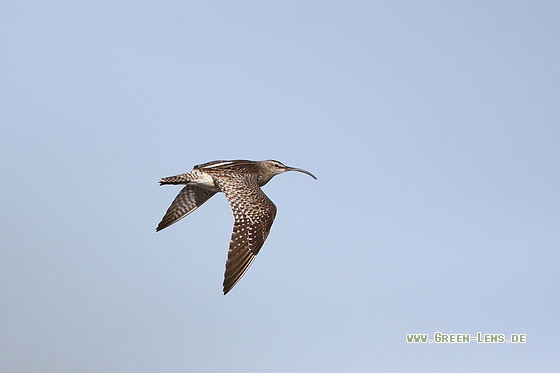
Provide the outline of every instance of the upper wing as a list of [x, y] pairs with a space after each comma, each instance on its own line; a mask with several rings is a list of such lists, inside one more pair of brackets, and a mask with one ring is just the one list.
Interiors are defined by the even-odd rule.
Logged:
[[195, 185], [186, 185], [177, 196], [158, 225], [155, 231], [159, 231], [171, 225], [180, 220], [192, 212], [213, 196], [216, 192], [206, 190]]
[[234, 224], [226, 264], [223, 286], [224, 295], [228, 293], [242, 277], [252, 263], [268, 236], [276, 214], [276, 206], [262, 191], [258, 185], [256, 174], [230, 174], [227, 178], [215, 177], [216, 182], [224, 193], [230, 205], [234, 219]]

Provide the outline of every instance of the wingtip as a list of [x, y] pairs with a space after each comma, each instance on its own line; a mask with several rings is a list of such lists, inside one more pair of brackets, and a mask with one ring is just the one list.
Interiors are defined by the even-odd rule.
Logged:
[[231, 284], [225, 284], [225, 280], [223, 286], [223, 292], [224, 296], [228, 294], [233, 288], [235, 286], [237, 282], [236, 281], [233, 285]]
[[228, 294], [233, 288], [236, 284], [236, 282], [232, 284], [230, 283], [226, 283], [226, 281], [224, 277], [223, 288], [223, 292], [224, 296]]

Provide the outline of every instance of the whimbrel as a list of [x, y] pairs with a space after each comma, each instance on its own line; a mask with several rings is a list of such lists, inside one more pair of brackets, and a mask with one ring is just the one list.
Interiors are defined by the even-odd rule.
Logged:
[[316, 179], [314, 175], [305, 170], [287, 166], [275, 160], [256, 161], [242, 160], [218, 160], [195, 166], [192, 171], [175, 176], [161, 178], [160, 185], [173, 184], [182, 184], [186, 185], [176, 197], [155, 230], [159, 231], [177, 222], [192, 212], [218, 192], [224, 192], [233, 214], [234, 222], [224, 277], [223, 288], [224, 296], [232, 289], [245, 273], [254, 260], [269, 234], [276, 212], [276, 207], [260, 188], [266, 184], [276, 175], [289, 171], [296, 171], [304, 173]]

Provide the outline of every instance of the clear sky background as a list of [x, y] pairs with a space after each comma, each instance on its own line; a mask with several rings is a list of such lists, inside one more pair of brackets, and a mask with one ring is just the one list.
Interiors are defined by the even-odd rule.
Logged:
[[[293, 372], [560, 371], [560, 5], [559, 1], [383, 2], [277, 1], [232, 2], [8, 1], [0, 2], [0, 372]], [[158, 178], [188, 171], [196, 164], [219, 159], [277, 159], [313, 172], [319, 180], [295, 172], [277, 176], [263, 189], [279, 208], [267, 243], [246, 275], [225, 298], [221, 287], [233, 216], [222, 193], [184, 220], [156, 234], [155, 227], [181, 187], [158, 187]], [[527, 334], [526, 344], [407, 344], [406, 333], [470, 333]]]

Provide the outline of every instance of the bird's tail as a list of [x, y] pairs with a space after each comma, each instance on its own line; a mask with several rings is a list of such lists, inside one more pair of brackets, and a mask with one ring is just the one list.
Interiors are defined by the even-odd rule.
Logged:
[[180, 175], [165, 177], [160, 179], [160, 187], [161, 185], [165, 185], [172, 184], [170, 185], [186, 184], [190, 180], [189, 179], [186, 174], [182, 174]]

